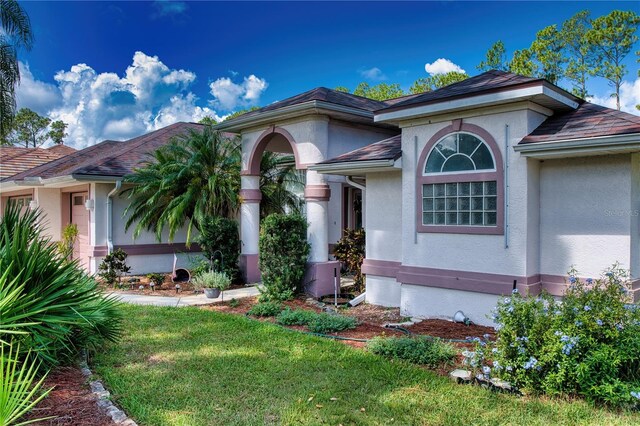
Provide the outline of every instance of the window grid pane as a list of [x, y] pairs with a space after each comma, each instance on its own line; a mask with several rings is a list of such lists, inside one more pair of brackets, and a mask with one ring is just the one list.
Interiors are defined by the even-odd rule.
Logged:
[[423, 185], [422, 215], [423, 225], [454, 226], [497, 226], [497, 181], [486, 181], [484, 182], [466, 182], [439, 184], [427, 184]]

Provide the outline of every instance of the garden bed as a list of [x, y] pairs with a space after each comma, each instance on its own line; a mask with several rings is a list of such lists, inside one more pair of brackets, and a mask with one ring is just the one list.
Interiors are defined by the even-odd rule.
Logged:
[[98, 406], [86, 380], [79, 368], [73, 367], [60, 367], [49, 374], [44, 383], [43, 389], [53, 388], [49, 395], [38, 404], [22, 421], [52, 416], [56, 418], [35, 423], [39, 425], [56, 426], [111, 426], [115, 424]]
[[[180, 284], [181, 288], [179, 293], [176, 293], [175, 284], [171, 281], [170, 274], [166, 274], [164, 283], [159, 288], [158, 286], [152, 291], [149, 285], [150, 280], [145, 275], [137, 276], [128, 276], [122, 279], [122, 284], [125, 288], [113, 288], [113, 286], [101, 284], [101, 288], [106, 292], [111, 293], [132, 294], [152, 296], [163, 296], [168, 297], [194, 294], [194, 287], [192, 283], [188, 282], [181, 282]], [[229, 290], [244, 288], [245, 284], [235, 284], [226, 289]], [[128, 280], [132, 278], [140, 279], [140, 282], [132, 283], [133, 288], [130, 287]], [[139, 290], [140, 285], [144, 286], [144, 290]]]

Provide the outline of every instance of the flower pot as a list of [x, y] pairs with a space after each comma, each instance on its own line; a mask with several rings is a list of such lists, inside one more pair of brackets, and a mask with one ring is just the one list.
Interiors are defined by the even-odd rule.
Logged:
[[220, 289], [216, 288], [206, 288], [205, 287], [204, 292], [207, 298], [215, 298], [219, 297], [221, 292]]

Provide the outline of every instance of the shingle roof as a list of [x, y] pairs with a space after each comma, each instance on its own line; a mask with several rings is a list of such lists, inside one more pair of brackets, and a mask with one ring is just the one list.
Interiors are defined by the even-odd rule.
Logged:
[[11, 146], [0, 146], [0, 179], [12, 176], [19, 173], [60, 158], [71, 153], [76, 152], [76, 150], [70, 147], [59, 145], [47, 149], [39, 148], [27, 148]]
[[401, 135], [397, 135], [392, 137], [366, 146], [344, 154], [334, 158], [324, 161], [318, 164], [331, 164], [353, 162], [359, 161], [382, 160], [396, 160], [401, 157], [402, 153], [401, 146]]
[[184, 134], [191, 130], [200, 130], [204, 126], [194, 123], [179, 122], [169, 126], [123, 142], [107, 140], [44, 165], [39, 166], [11, 177], [11, 180], [20, 180], [30, 177], [53, 178], [53, 177], [73, 175], [121, 177], [132, 172], [134, 168], [145, 161], [148, 153], [152, 152], [161, 146], [169, 142], [173, 137]]
[[387, 101], [387, 105], [376, 112], [400, 109], [412, 105], [433, 103], [471, 95], [477, 95], [482, 93], [499, 91], [518, 86], [544, 82], [544, 79], [527, 77], [520, 75], [508, 72], [496, 70], [491, 70], [486, 72], [459, 82], [448, 85], [433, 91], [407, 97], [406, 99], [400, 98], [400, 101], [395, 100]]
[[385, 107], [387, 103], [323, 87], [319, 87], [274, 103], [260, 109], [246, 113], [240, 116], [244, 118], [257, 115], [266, 112], [311, 101], [322, 101], [338, 105], [350, 107], [372, 112], [375, 110]]
[[530, 134], [524, 138], [519, 144], [527, 144], [563, 140], [580, 139], [596, 137], [640, 133], [640, 117], [635, 115], [591, 103], [584, 101], [577, 109], [550, 117]]

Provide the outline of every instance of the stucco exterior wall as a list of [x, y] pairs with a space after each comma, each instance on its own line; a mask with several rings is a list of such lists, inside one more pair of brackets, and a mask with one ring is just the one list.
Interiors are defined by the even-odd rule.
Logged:
[[61, 191], [57, 188], [37, 188], [34, 190], [35, 194], [34, 200], [37, 200], [39, 208], [41, 209], [44, 215], [44, 222], [46, 225], [44, 228], [44, 233], [52, 239], [52, 241], [61, 241], [62, 220], [61, 197]]
[[[505, 225], [507, 238], [503, 235], [488, 235], [429, 233], [416, 233], [416, 183], [417, 158], [435, 133], [451, 124], [451, 120], [403, 128], [402, 137], [403, 159], [403, 234], [403, 264], [424, 267], [452, 270], [523, 276], [528, 273], [535, 272], [535, 261], [527, 267], [527, 256], [537, 256], [536, 243], [528, 245], [526, 236], [537, 232], [535, 213], [536, 187], [527, 181], [527, 159], [513, 152], [512, 147], [524, 137], [544, 119], [543, 115], [532, 110], [523, 109], [464, 118], [462, 122], [479, 126], [491, 135], [499, 147], [507, 166], [509, 203]], [[505, 139], [508, 132], [508, 155], [505, 149]]]
[[[638, 222], [637, 203], [637, 193], [632, 195], [632, 164], [630, 155], [545, 160], [540, 166], [540, 200], [541, 274], [565, 275], [573, 264], [583, 276], [599, 276], [603, 270], [618, 260], [625, 269], [631, 267], [631, 224]], [[635, 202], [632, 207], [632, 196]]]

